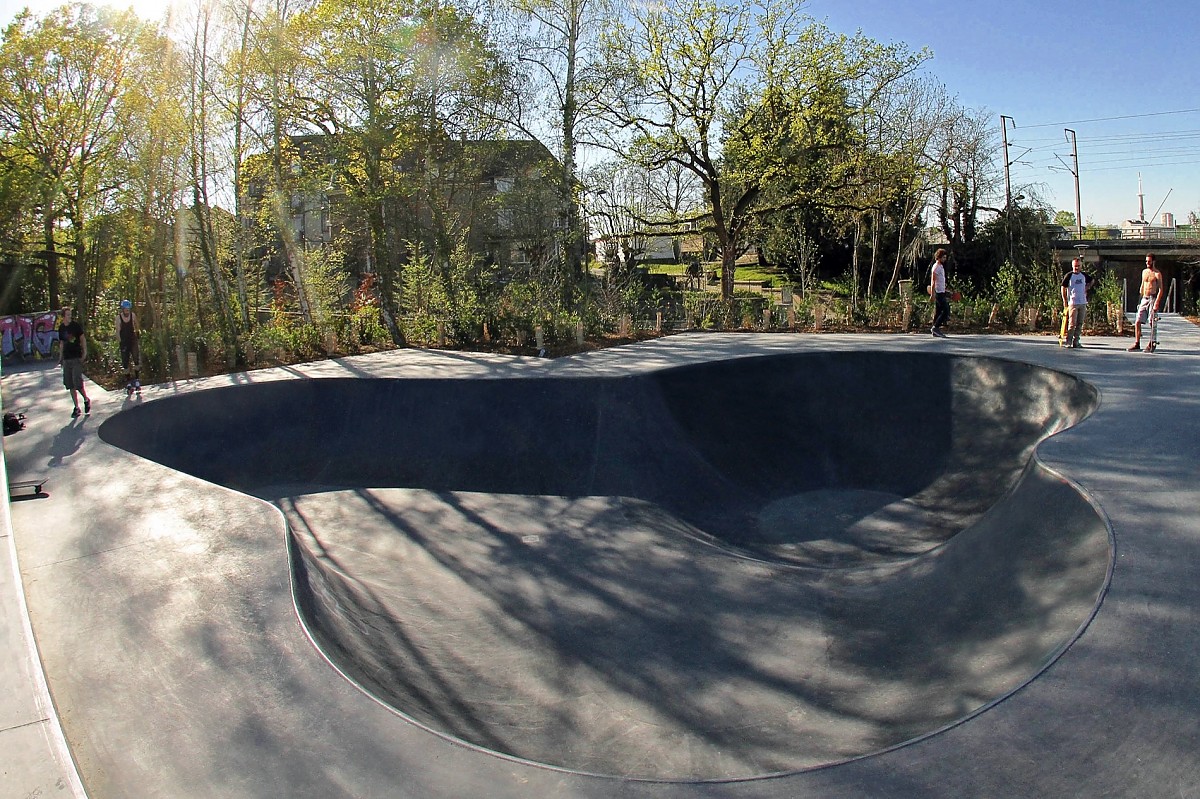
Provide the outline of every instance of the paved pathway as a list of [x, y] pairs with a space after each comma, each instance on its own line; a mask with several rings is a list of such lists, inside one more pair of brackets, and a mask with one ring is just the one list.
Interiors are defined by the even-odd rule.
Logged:
[[[691, 362], [803, 350], [928, 350], [1008, 358], [1070, 371], [1098, 387], [1100, 409], [1084, 423], [1041, 444], [1039, 459], [1080, 486], [1108, 518], [1116, 545], [1112, 581], [1097, 615], [1071, 648], [1028, 686], [963, 724], [899, 748], [836, 766], [766, 779], [699, 783], [633, 781], [583, 776], [508, 759], [446, 741], [367, 699], [316, 656], [296, 616], [283, 546], [282, 518], [273, 507], [117, 450], [96, 438], [96, 426], [125, 405], [124, 396], [95, 391], [93, 415], [75, 422], [55, 369], [28, 368], [4, 374], [4, 405], [30, 413], [30, 429], [4, 440], [9, 479], [49, 473], [48, 498], [12, 503], [7, 558], [15, 551], [20, 571], [0, 562], [0, 641], [9, 657], [0, 667], [7, 703], [0, 703], [0, 796], [81, 795], [55, 741], [58, 721], [91, 797], [595, 797], [757, 797], [1200, 796], [1200, 704], [1194, 684], [1200, 669], [1199, 582], [1200, 532], [1195, 509], [1200, 506], [1200, 331], [1177, 319], [1166, 319], [1158, 354], [1125, 353], [1129, 339], [1090, 339], [1083, 350], [1062, 350], [1050, 337], [787, 335], [684, 335], [552, 361], [458, 353], [407, 351], [148, 388], [146, 401], [207, 386], [324, 376], [391, 377], [617, 375]], [[18, 573], [57, 715], [47, 706], [30, 662]]]

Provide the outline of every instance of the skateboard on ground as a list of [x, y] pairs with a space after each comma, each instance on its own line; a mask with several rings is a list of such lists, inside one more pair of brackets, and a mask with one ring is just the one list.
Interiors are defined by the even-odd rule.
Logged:
[[1146, 352], [1155, 352], [1158, 345], [1158, 314], [1153, 312], [1151, 314], [1151, 323], [1150, 340], [1146, 347]]
[[1058, 343], [1060, 347], [1066, 346], [1066, 340], [1068, 328], [1069, 316], [1068, 312], [1064, 310], [1062, 317], [1062, 321], [1060, 329], [1060, 333]]
[[47, 478], [19, 481], [9, 483], [9, 489], [10, 497], [18, 494], [19, 492], [28, 491], [30, 496], [44, 496], [43, 487], [47, 482]]

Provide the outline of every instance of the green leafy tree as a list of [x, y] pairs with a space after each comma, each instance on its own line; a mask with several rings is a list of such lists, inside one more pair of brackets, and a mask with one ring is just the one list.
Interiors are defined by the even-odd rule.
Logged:
[[403, 287], [405, 264], [412, 252], [407, 242], [417, 242], [428, 255], [447, 264], [455, 247], [454, 224], [448, 213], [442, 167], [452, 155], [450, 143], [477, 135], [488, 123], [477, 110], [483, 99], [498, 92], [500, 65], [479, 23], [451, 5], [325, 0], [293, 19], [290, 38], [299, 45], [299, 77], [304, 88], [294, 110], [313, 129], [329, 139], [318, 150], [326, 162], [301, 166], [300, 173], [322, 175], [350, 215], [366, 219], [370, 265], [379, 273], [385, 318], [394, 319]]
[[689, 0], [679, 4], [645, 6], [634, 9], [630, 22], [613, 30], [612, 47], [626, 81], [609, 95], [606, 117], [620, 130], [632, 132], [631, 157], [651, 170], [673, 162], [694, 173], [703, 187], [707, 209], [694, 220], [716, 239], [721, 258], [722, 297], [732, 299], [735, 261], [751, 244], [764, 216], [807, 202], [856, 179], [850, 154], [857, 140], [851, 117], [860, 110], [850, 102], [856, 82], [890, 73], [882, 65], [890, 59], [892, 81], [913, 70], [921, 59], [900, 48], [887, 48], [861, 36], [838, 36], [801, 15], [798, 2], [770, 0], [750, 5]]
[[955, 259], [960, 273], [979, 286], [989, 285], [1005, 265], [1016, 276], [1006, 279], [1012, 285], [1017, 301], [1028, 303], [1046, 293], [1038, 276], [1042, 272], [1058, 272], [1053, 267], [1053, 252], [1046, 226], [1048, 215], [1045, 210], [1014, 204], [984, 225], [974, 246], [964, 248], [963, 257]]
[[297, 303], [306, 326], [312, 324], [312, 310], [308, 297], [302, 244], [292, 235], [290, 223], [291, 181], [299, 166], [294, 157], [292, 137], [310, 129], [304, 114], [305, 88], [302, 71], [303, 28], [296, 19], [309, 4], [283, 0], [269, 0], [260, 6], [248, 2], [234, 17], [240, 24], [239, 46], [227, 56], [226, 73], [231, 76], [235, 90], [232, 107], [237, 116], [235, 155], [239, 157], [243, 154], [243, 136], [248, 135], [266, 156], [266, 163], [256, 164], [254, 175], [239, 174], [238, 193], [256, 181], [265, 189], [258, 218], [260, 228], [275, 232], [282, 250], [282, 259], [291, 277]]
[[1066, 228], [1074, 228], [1076, 224], [1075, 214], [1072, 212], [1061, 210], [1056, 212], [1053, 219], [1053, 224]]
[[[90, 215], [105, 209], [120, 177], [113, 169], [129, 123], [125, 90], [153, 68], [142, 45], [151, 31], [131, 11], [119, 12], [78, 4], [60, 7], [39, 19], [23, 11], [5, 31], [0, 48], [0, 131], [14, 159], [9, 162], [25, 172], [25, 179], [39, 188], [42, 256], [47, 260], [48, 299], [58, 305], [60, 260], [65, 257], [72, 262], [73, 302], [86, 319], [94, 313], [93, 265], [88, 262], [85, 232]], [[59, 241], [60, 229], [66, 240]]]
[[32, 255], [38, 249], [40, 205], [43, 195], [35, 166], [24, 161], [26, 157], [0, 139], [0, 260], [12, 271], [6, 271], [6, 281], [0, 288], [0, 314], [47, 309], [50, 305], [46, 279], [47, 262]]

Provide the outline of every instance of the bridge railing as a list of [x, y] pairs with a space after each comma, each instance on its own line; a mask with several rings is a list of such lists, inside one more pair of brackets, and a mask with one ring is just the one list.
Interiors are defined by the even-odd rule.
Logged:
[[1077, 239], [1074, 231], [1067, 231], [1056, 236], [1061, 240], [1098, 241], [1112, 240], [1200, 242], [1200, 231], [1192, 226], [1180, 226], [1173, 228], [1143, 227], [1135, 228], [1098, 227], [1085, 228], [1082, 237]]

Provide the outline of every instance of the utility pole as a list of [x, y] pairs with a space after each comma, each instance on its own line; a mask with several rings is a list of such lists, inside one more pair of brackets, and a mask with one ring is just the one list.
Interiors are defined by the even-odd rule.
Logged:
[[1006, 204], [1005, 203], [1005, 210], [1007, 212], [1012, 201], [1010, 173], [1009, 144], [1007, 138], [1007, 122], [1012, 122], [1015, 130], [1015, 122], [1012, 118], [1001, 114], [1003, 154]]
[[[1070, 129], [1064, 129], [1066, 140], [1072, 144], [1072, 152], [1073, 166], [1067, 164], [1056, 152], [1055, 156], [1067, 171], [1073, 175], [1075, 184], [1075, 195], [1076, 223], [1078, 240], [1083, 238], [1083, 226], [1081, 214], [1079, 176], [1078, 160], [1075, 131]], [[1050, 166], [1051, 170], [1059, 171], [1058, 167]]]
[[1082, 241], [1083, 235], [1083, 226], [1081, 213], [1079, 172], [1076, 133], [1073, 129], [1064, 129], [1072, 146], [1072, 155], [1074, 167], [1071, 171], [1074, 177], [1075, 193], [1075, 204], [1078, 235], [1078, 239]]

